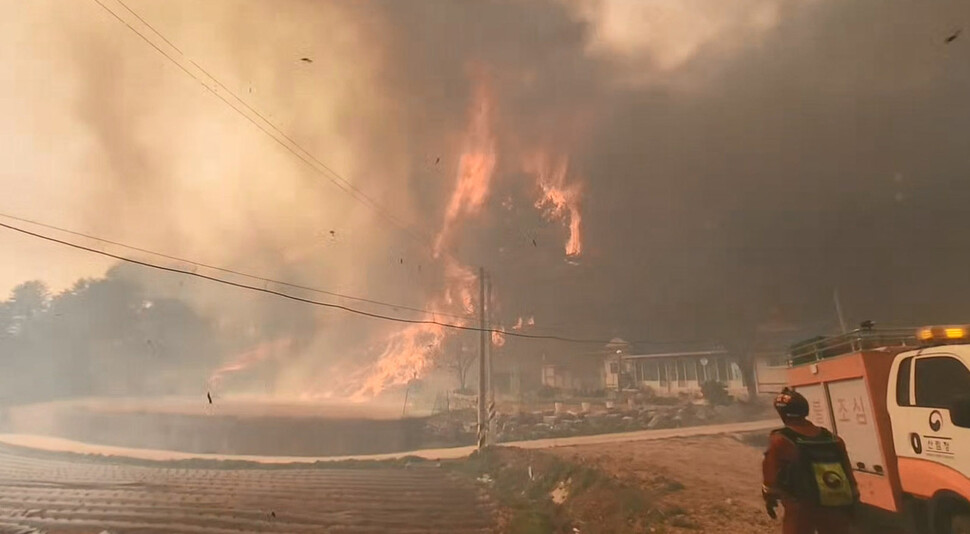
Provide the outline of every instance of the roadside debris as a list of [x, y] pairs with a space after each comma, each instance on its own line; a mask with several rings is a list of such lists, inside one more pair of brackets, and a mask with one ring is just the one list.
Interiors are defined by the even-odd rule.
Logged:
[[945, 40], [945, 44], [949, 44], [951, 43], [959, 37], [962, 32], [962, 29], [957, 29], [957, 30], [948, 36], [947, 36]]
[[558, 505], [564, 503], [569, 494], [567, 481], [562, 479], [550, 493], [550, 497], [553, 502]]

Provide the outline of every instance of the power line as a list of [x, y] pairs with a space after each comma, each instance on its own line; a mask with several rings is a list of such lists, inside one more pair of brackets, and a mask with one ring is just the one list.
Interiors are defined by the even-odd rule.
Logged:
[[[367, 206], [411, 237], [434, 250], [432, 240], [426, 235], [418, 235], [409, 225], [390, 213], [370, 196], [312, 154], [200, 65], [190, 58], [153, 26], [121, 0], [115, 1], [215, 84], [265, 124], [265, 126], [248, 114], [195, 74], [179, 61], [100, 0], [92, 0], [167, 59], [233, 110], [333, 184], [359, 202]], [[433, 312], [428, 310], [345, 295], [205, 264], [172, 256], [21, 218], [0, 214], [1, 216], [149, 254], [260, 281], [367, 303], [429, 314], [465, 319], [470, 316]], [[282, 293], [166, 267], [114, 255], [67, 242], [63, 244], [137, 264], [204, 278], [250, 289], [267, 292], [313, 304], [330, 305]], [[568, 341], [587, 343], [607, 343], [601, 340], [571, 338], [549, 335], [535, 335], [489, 329], [511, 337]], [[397, 318], [402, 321], [435, 324], [473, 330], [481, 330], [433, 321], [408, 320]], [[6, 225], [1, 226], [57, 242], [58, 240]], [[529, 327], [539, 330], [559, 330], [546, 327]], [[441, 251], [446, 255], [452, 257], [448, 251]]]
[[[438, 316], [472, 320], [477, 318], [470, 315], [464, 315], [441, 312], [384, 301], [344, 294], [295, 283], [288, 282], [205, 263], [151, 250], [42, 222], [0, 212], [0, 217], [76, 236], [146, 254], [203, 268], [244, 277], [261, 282], [322, 294], [344, 299], [387, 307], [396, 310], [406, 310], [424, 314], [434, 317]], [[530, 325], [521, 327], [533, 331], [560, 332], [574, 329], [567, 324], [558, 323], [550, 325]], [[684, 342], [678, 341], [669, 341], [665, 342], [649, 341], [653, 344], [679, 344]], [[634, 343], [642, 343], [645, 341], [635, 341]], [[495, 329], [506, 334], [506, 331]], [[518, 329], [512, 328], [513, 332]]]
[[96, 241], [151, 255], [229, 274], [240, 276], [265, 283], [270, 283], [340, 298], [382, 306], [398, 310], [406, 310], [425, 314], [431, 316], [442, 316], [460, 319], [475, 319], [470, 315], [463, 315], [440, 312], [383, 301], [349, 295], [293, 283], [277, 280], [232, 269], [216, 266], [142, 248], [84, 233], [33, 220], [2, 213], [0, 213], [0, 217], [21, 222]]
[[[252, 117], [244, 112], [212, 87], [206, 83], [145, 35], [130, 24], [122, 17], [99, 0], [92, 0], [184, 72], [198, 82], [207, 90], [306, 164], [312, 169], [329, 180], [340, 189], [359, 202], [367, 206], [414, 239], [433, 248], [428, 237], [416, 235], [407, 224], [399, 220], [368, 195], [318, 159], [287, 135], [274, 124], [240, 98], [232, 91], [192, 60], [185, 58], [240, 103], [254, 114], [280, 136], [275, 135]], [[179, 48], [174, 45], [152, 26], [120, 0], [115, 0], [131, 13], [182, 56], [186, 57]]]
[[[479, 328], [450, 323], [446, 323], [435, 320], [411, 319], [370, 312], [338, 304], [319, 301], [290, 294], [262, 287], [254, 286], [217, 277], [140, 260], [99, 250], [79, 244], [38, 233], [13, 225], [0, 222], [0, 227], [39, 239], [148, 268], [194, 277], [238, 288], [276, 296], [299, 302], [338, 310], [375, 319], [401, 323], [434, 325], [450, 329], [475, 332], [496, 333], [509, 337], [587, 344], [608, 344], [610, 340], [576, 338], [548, 335], [541, 335], [512, 332], [489, 328]], [[187, 263], [201, 265], [196, 262], [187, 261]]]

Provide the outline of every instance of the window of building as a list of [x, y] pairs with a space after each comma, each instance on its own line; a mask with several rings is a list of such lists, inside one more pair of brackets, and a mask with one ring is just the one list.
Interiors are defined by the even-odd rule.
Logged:
[[717, 369], [715, 361], [708, 360], [706, 365], [701, 366], [704, 381], [717, 380]]
[[697, 364], [696, 360], [690, 359], [685, 360], [686, 374], [686, 379], [692, 381], [697, 381]]
[[642, 367], [642, 371], [643, 380], [647, 381], [651, 381], [655, 382], [659, 380], [659, 373], [658, 368], [656, 362], [646, 361], [641, 363]]
[[613, 374], [618, 374], [619, 370], [619, 366], [618, 362], [610, 362], [610, 373]]
[[659, 379], [660, 385], [667, 385], [668, 381], [668, 377], [666, 365], [662, 362], [658, 362], [659, 374], [660, 374]]
[[965, 395], [970, 391], [970, 371], [961, 361], [951, 357], [942, 356], [916, 359], [915, 368], [915, 389], [916, 405], [922, 407], [949, 408], [958, 397]]
[[552, 366], [543, 366], [543, 384], [550, 386], [555, 386], [556, 380], [556, 369]]
[[688, 360], [682, 359], [677, 362], [678, 370], [678, 386], [686, 386], [687, 374], [687, 368]]
[[728, 363], [726, 359], [722, 358], [718, 358], [716, 361], [717, 365], [717, 370], [720, 381], [727, 382], [731, 378], [728, 372]]

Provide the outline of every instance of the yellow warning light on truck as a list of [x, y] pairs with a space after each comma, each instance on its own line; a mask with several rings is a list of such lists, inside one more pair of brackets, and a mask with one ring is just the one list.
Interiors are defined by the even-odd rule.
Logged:
[[961, 339], [966, 337], [966, 329], [961, 327], [951, 327], [949, 328], [945, 328], [944, 331], [945, 337], [948, 339]]
[[942, 344], [955, 341], [966, 342], [968, 338], [968, 326], [931, 326], [918, 329], [917, 336], [919, 341], [925, 344]]

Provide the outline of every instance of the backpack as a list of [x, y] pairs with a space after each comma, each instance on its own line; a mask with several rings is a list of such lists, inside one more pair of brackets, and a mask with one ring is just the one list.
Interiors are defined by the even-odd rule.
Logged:
[[855, 490], [845, 468], [849, 462], [843, 453], [838, 440], [826, 429], [822, 428], [819, 435], [812, 437], [802, 435], [787, 427], [772, 432], [779, 433], [795, 444], [798, 451], [798, 461], [784, 467], [780, 475], [779, 482], [782, 489], [796, 499], [810, 502], [823, 507], [838, 507], [851, 506], [855, 500]]

